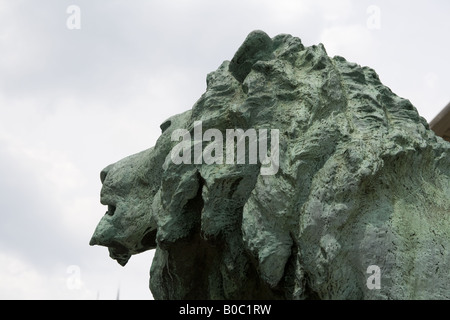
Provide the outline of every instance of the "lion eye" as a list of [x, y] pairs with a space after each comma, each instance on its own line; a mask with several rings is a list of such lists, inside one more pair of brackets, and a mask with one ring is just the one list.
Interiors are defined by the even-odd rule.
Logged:
[[171, 120], [166, 120], [165, 122], [160, 125], [160, 128], [163, 134], [171, 125]]
[[112, 205], [108, 205], [108, 211], [105, 213], [111, 216], [113, 216], [115, 212], [116, 208], [116, 207]]

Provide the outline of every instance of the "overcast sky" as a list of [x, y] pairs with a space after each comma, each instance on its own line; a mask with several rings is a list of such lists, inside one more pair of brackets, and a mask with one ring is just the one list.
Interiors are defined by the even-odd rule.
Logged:
[[[152, 251], [133, 256], [125, 269], [109, 258], [107, 248], [87, 245], [96, 225], [107, 209], [99, 203], [100, 184], [99, 173], [102, 168], [122, 158], [153, 146], [160, 133], [159, 125], [170, 116], [190, 109], [206, 88], [206, 75], [219, 67], [223, 60], [230, 60], [248, 33], [258, 28], [272, 36], [285, 32], [299, 37], [306, 46], [323, 43], [330, 56], [340, 55], [351, 61], [375, 69], [383, 83], [400, 96], [409, 99], [428, 122], [450, 101], [450, 18], [450, 0], [411, 1], [317, 0], [236, 1], [200, 0], [195, 1], [119, 0], [0, 0], [0, 299], [115, 299], [120, 286], [120, 299], [151, 299], [148, 282]], [[80, 8], [80, 29], [67, 27], [78, 27], [72, 11], [66, 11], [71, 4]]]

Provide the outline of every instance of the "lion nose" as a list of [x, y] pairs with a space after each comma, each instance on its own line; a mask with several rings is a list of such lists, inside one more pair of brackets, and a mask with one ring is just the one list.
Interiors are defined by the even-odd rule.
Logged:
[[112, 169], [113, 165], [114, 164], [112, 164], [108, 166], [101, 171], [100, 174], [101, 183], [103, 184], [109, 171]]
[[114, 236], [117, 232], [117, 231], [113, 225], [112, 225], [110, 220], [111, 216], [105, 214], [98, 224], [91, 239], [89, 243], [89, 245], [93, 246], [96, 245], [104, 246], [108, 247], [113, 240], [114, 240]]
[[92, 246], [98, 245], [98, 241], [96, 237], [95, 236], [91, 236], [93, 237], [90, 239], [89, 245]]

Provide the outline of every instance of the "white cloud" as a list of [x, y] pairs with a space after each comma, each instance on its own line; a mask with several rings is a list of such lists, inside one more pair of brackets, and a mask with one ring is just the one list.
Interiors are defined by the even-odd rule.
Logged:
[[[41, 71], [45, 68], [46, 58], [50, 53], [51, 46], [49, 42], [51, 40], [44, 31], [48, 31], [47, 27], [51, 21], [45, 13], [45, 11], [39, 10], [39, 6], [34, 11], [26, 2], [22, 1], [7, 2], [3, 1], [0, 7], [0, 50], [2, 53], [0, 57], [0, 67], [3, 77], [19, 77], [31, 73], [35, 73]], [[34, 14], [27, 14], [32, 10]]]
[[254, 4], [256, 6], [260, 5], [266, 9], [268, 14], [274, 23], [290, 24], [297, 22], [307, 15], [312, 13], [314, 8], [314, 1], [306, 0], [307, 1], [289, 0], [281, 0], [277, 1], [264, 1], [262, 4], [261, 1], [255, 1]]
[[0, 300], [92, 300], [96, 299], [105, 300], [115, 300], [120, 289], [120, 300], [140, 299], [151, 300], [153, 298], [148, 285], [150, 263], [153, 257], [153, 252], [148, 252], [132, 257], [125, 269], [118, 265], [115, 261], [107, 260], [107, 248], [94, 248], [105, 253], [101, 263], [94, 262], [90, 264], [72, 264], [77, 259], [65, 263], [59, 263], [45, 269], [36, 266], [20, 256], [4, 252], [0, 252]]
[[340, 20], [344, 20], [350, 17], [353, 12], [353, 4], [351, 0], [317, 0], [313, 2], [317, 5], [319, 12], [321, 12], [323, 19], [328, 22], [335, 22]]
[[71, 280], [75, 279], [78, 275], [72, 273], [68, 273], [68, 267], [64, 268], [62, 267], [56, 272], [45, 274], [35, 268], [17, 257], [0, 253], [0, 299], [12, 300], [55, 299], [95, 299], [96, 296], [94, 291], [88, 289], [82, 279], [78, 277], [76, 288], [70, 286]]
[[436, 73], [432, 72], [428, 72], [425, 76], [424, 78], [424, 82], [427, 87], [431, 89], [435, 89], [440, 81], [439, 77]]
[[364, 25], [354, 24], [352, 25], [343, 25], [330, 27], [323, 29], [320, 38], [320, 42], [324, 44], [327, 52], [330, 56], [339, 55], [344, 57], [348, 60], [359, 64], [363, 64], [361, 57], [370, 57], [376, 52], [377, 44], [373, 37], [372, 32]]

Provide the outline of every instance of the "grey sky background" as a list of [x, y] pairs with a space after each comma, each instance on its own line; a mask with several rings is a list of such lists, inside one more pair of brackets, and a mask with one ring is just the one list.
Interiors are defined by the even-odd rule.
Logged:
[[[132, 257], [125, 269], [110, 259], [106, 247], [90, 247], [88, 243], [96, 225], [106, 210], [99, 202], [101, 169], [122, 158], [153, 146], [160, 133], [159, 125], [170, 116], [190, 109], [206, 88], [206, 74], [218, 68], [223, 60], [230, 60], [249, 32], [258, 28], [273, 36], [285, 32], [299, 37], [306, 46], [323, 43], [329, 55], [340, 55], [351, 61], [374, 68], [383, 83], [398, 95], [410, 100], [428, 122], [450, 101], [450, 41], [450, 2], [446, 0], [409, 1], [323, 0], [232, 1], [206, 0], [142, 0], [124, 1], [102, 0], [13, 0], [0, 0], [0, 299], [115, 299], [120, 286], [120, 299], [152, 299], [148, 284], [152, 251]], [[69, 30], [66, 25], [68, 5], [78, 5], [81, 11], [81, 29]]]

